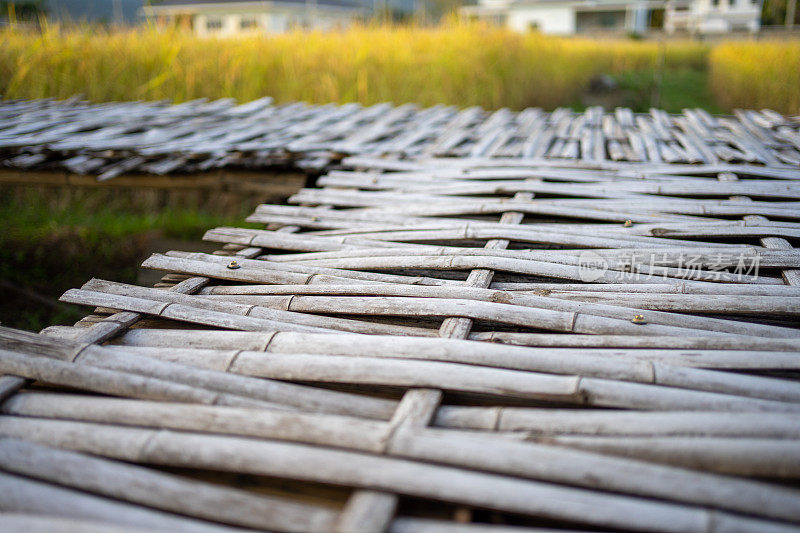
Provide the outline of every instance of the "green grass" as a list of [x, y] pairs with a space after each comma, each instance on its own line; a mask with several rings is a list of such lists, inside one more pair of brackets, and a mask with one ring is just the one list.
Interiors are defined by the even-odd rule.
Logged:
[[203, 208], [167, 199], [162, 201], [157, 197], [146, 198], [147, 191], [103, 191], [59, 189], [57, 195], [45, 189], [21, 188], [3, 190], [0, 200], [0, 238], [36, 241], [67, 231], [94, 242], [99, 239], [112, 240], [157, 230], [167, 237], [190, 240], [200, 238], [205, 230], [213, 226], [237, 223], [247, 226], [242, 220], [252, 211], [252, 206], [246, 204], [236, 213], [223, 215], [211, 208]]
[[67, 289], [80, 286], [92, 276], [129, 283], [136, 283], [140, 264], [154, 246], [160, 251], [159, 244], [165, 238], [188, 241], [187, 248], [193, 251], [205, 231], [215, 226], [232, 225], [243, 227], [260, 227], [242, 221], [252, 210], [251, 202], [242, 202], [224, 215], [220, 215], [218, 205], [201, 195], [188, 193], [170, 193], [166, 196], [148, 191], [75, 190], [5, 187], [0, 189], [0, 320], [3, 324], [36, 331], [47, 325], [72, 324], [87, 314], [87, 309], [58, 303], [57, 298]]
[[[661, 78], [660, 90], [657, 89], [658, 83], [656, 74], [654, 70], [646, 70], [620, 73], [615, 78], [619, 86], [619, 90], [623, 95], [621, 105], [631, 107], [634, 112], [647, 112], [652, 105], [670, 112], [679, 113], [685, 108], [702, 108], [712, 113], [720, 113], [724, 111], [716, 103], [708, 85], [708, 77], [706, 71], [690, 68], [680, 68], [666, 71]], [[659, 98], [654, 98], [654, 94], [660, 94]]]

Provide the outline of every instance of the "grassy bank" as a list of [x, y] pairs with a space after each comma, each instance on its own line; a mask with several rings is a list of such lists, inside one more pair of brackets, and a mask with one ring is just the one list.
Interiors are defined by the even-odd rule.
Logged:
[[[707, 68], [709, 46], [698, 42], [668, 42], [659, 50], [659, 43], [633, 40], [601, 41], [552, 38], [533, 33], [522, 36], [493, 26], [452, 24], [435, 28], [370, 26], [356, 27], [341, 32], [293, 33], [222, 40], [200, 39], [183, 32], [160, 32], [150, 29], [110, 32], [89, 28], [66, 30], [52, 26], [41, 33], [0, 30], [0, 93], [7, 97], [68, 97], [79, 93], [94, 101], [168, 98], [178, 101], [201, 97], [232, 97], [245, 102], [268, 94], [280, 102], [302, 100], [316, 103], [356, 101], [367, 104], [384, 101], [483, 106], [487, 108], [540, 106], [548, 108], [579, 103], [588, 82], [594, 75], [607, 74], [625, 79], [635, 75], [650, 76], [662, 59], [666, 72], [689, 71], [703, 75]], [[665, 101], [681, 109], [680, 92], [692, 91], [692, 87], [682, 87]]]
[[134, 284], [140, 275], [138, 266], [151, 252], [180, 247], [193, 251], [201, 248], [200, 238], [207, 229], [221, 225], [246, 225], [242, 221], [252, 210], [253, 206], [244, 201], [237, 209], [225, 211], [201, 195], [189, 193], [159, 194], [155, 191], [128, 190], [84, 190], [5, 186], [0, 189], [0, 320], [2, 324], [36, 331], [47, 325], [71, 324], [87, 314], [86, 309], [58, 303], [57, 299], [66, 289], [80, 286], [92, 276]]
[[716, 47], [712, 52], [710, 58], [711, 71], [710, 76], [713, 93], [719, 103], [725, 107], [772, 108], [786, 113], [800, 114], [800, 42], [795, 41], [787, 42], [755, 42], [727, 43]]

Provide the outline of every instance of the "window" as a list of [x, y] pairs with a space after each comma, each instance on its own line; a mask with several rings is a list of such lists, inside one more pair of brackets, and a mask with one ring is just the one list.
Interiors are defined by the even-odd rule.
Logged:
[[209, 17], [206, 22], [206, 29], [209, 31], [218, 31], [222, 29], [222, 19], [218, 17]]
[[609, 12], [605, 12], [600, 14], [600, 26], [607, 28], [614, 27], [616, 24], [617, 20], [614, 13]]
[[255, 17], [242, 17], [240, 21], [240, 28], [243, 30], [251, 30], [257, 28], [257, 22]]
[[712, 6], [716, 7], [719, 6], [719, 0], [712, 0]]

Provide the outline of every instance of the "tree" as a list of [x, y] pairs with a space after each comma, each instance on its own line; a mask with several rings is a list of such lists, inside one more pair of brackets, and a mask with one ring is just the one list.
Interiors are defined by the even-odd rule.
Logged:
[[44, 0], [0, 0], [0, 17], [6, 16], [8, 20], [25, 21], [38, 21], [41, 16], [47, 14], [47, 7]]
[[796, 0], [764, 0], [762, 12], [762, 24], [766, 26], [775, 26], [784, 25], [789, 26], [796, 25], [800, 25], [800, 14], [796, 8]]
[[785, 25], [790, 28], [795, 24], [795, 20], [797, 17], [796, 0], [787, 0], [787, 4], [785, 20]]

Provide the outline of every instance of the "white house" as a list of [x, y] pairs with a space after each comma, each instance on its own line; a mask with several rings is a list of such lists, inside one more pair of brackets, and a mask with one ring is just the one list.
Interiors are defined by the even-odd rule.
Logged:
[[518, 32], [537, 30], [547, 34], [568, 35], [587, 33], [614, 33], [645, 34], [653, 30], [663, 30], [668, 33], [687, 32], [694, 34], [707, 34], [746, 30], [753, 32], [758, 30], [760, 23], [761, 0], [478, 0], [478, 5], [461, 7], [462, 16], [492, 21]]
[[143, 15], [160, 26], [176, 25], [191, 29], [198, 36], [230, 36], [257, 32], [268, 33], [281, 33], [295, 28], [318, 29], [332, 29], [349, 25], [358, 17], [364, 15], [365, 11], [363, 7], [348, 0], [277, 0], [273, 1], [249, 0], [165, 0], [158, 3], [154, 2], [141, 8]]
[[718, 34], [739, 31], [747, 31], [753, 33], [759, 31], [762, 6], [761, 0], [667, 0], [665, 8], [664, 29], [667, 33], [686, 32], [693, 34]]

